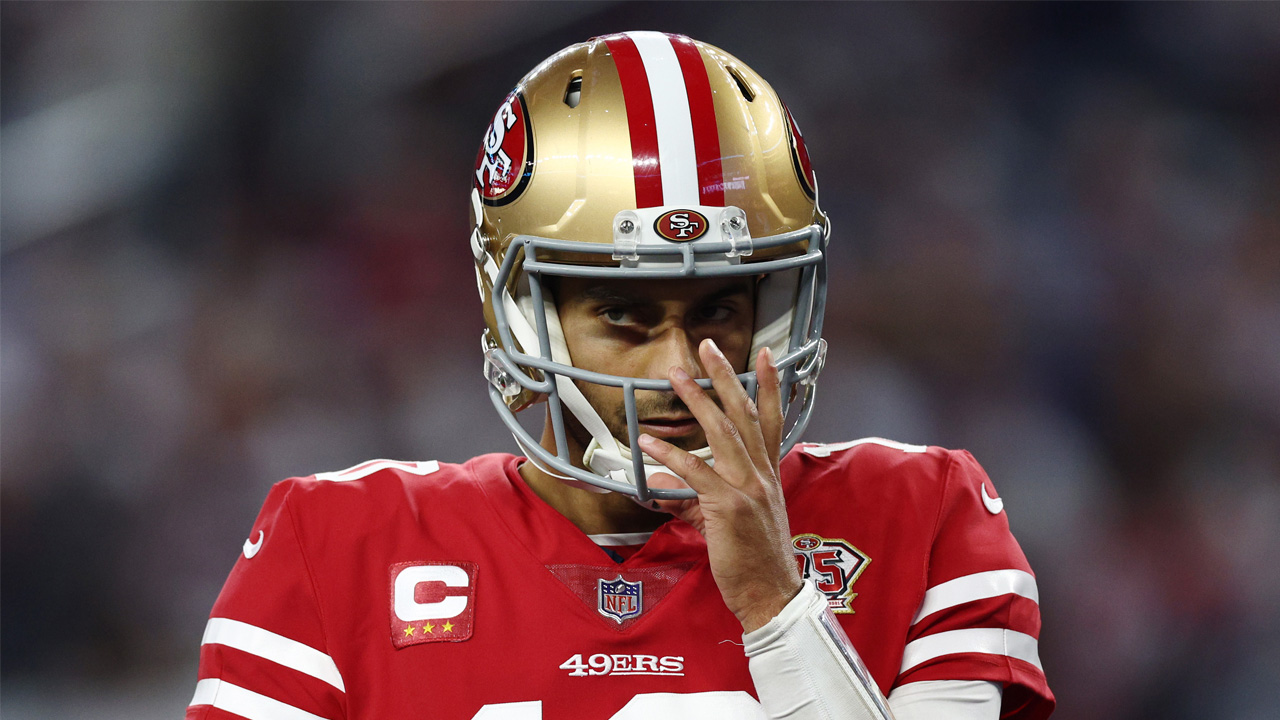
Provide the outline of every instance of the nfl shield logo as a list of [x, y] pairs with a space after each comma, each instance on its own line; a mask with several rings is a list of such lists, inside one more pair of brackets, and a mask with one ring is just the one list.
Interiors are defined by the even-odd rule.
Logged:
[[614, 581], [598, 580], [598, 609], [601, 614], [611, 618], [620, 624], [625, 620], [639, 615], [642, 608], [642, 581], [628, 582], [619, 575]]

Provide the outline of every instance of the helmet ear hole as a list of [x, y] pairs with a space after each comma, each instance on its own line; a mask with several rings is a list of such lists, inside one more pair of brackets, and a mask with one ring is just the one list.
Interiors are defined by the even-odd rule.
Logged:
[[564, 97], [564, 104], [571, 108], [576, 108], [579, 104], [581, 96], [582, 76], [580, 72], [574, 74], [568, 83]]

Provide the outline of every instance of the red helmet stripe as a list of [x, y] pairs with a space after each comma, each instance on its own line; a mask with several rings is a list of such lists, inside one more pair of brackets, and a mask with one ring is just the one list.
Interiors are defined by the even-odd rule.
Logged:
[[603, 38], [613, 58], [618, 71], [626, 108], [632, 150], [636, 200], [637, 208], [659, 206], [663, 204], [662, 176], [659, 156], [657, 130], [653, 103], [644, 63], [633, 40], [625, 35], [617, 34]]
[[720, 146], [713, 99], [706, 67], [697, 47], [690, 38], [673, 34], [670, 39], [678, 59], [685, 83], [692, 123], [700, 201], [701, 205], [720, 206], [725, 205]]

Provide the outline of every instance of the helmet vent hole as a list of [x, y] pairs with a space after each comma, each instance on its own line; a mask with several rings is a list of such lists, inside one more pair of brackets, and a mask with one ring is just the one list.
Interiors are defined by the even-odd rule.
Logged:
[[564, 103], [571, 108], [576, 108], [579, 104], [581, 96], [582, 78], [580, 74], [575, 74], [570, 80], [566, 89], [564, 99]]
[[752, 102], [755, 97], [755, 93], [742, 76], [740, 70], [734, 66], [727, 67], [729, 73], [737, 85], [744, 99], [748, 102]]

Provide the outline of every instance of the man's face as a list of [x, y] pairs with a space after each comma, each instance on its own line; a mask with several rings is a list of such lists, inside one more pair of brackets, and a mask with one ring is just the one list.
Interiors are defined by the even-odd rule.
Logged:
[[[755, 280], [749, 276], [719, 279], [602, 281], [597, 279], [560, 278], [556, 290], [558, 312], [574, 367], [614, 375], [666, 380], [669, 369], [678, 366], [695, 378], [706, 377], [697, 355], [698, 344], [707, 337], [714, 341], [739, 373], [746, 370], [754, 326]], [[636, 402], [640, 431], [665, 440], [687, 451], [706, 446], [705, 434], [681, 400], [670, 392], [636, 391]], [[626, 445], [628, 438], [623, 389], [582, 382], [576, 383], [616, 439]], [[570, 414], [569, 430], [585, 448], [591, 438]]]

